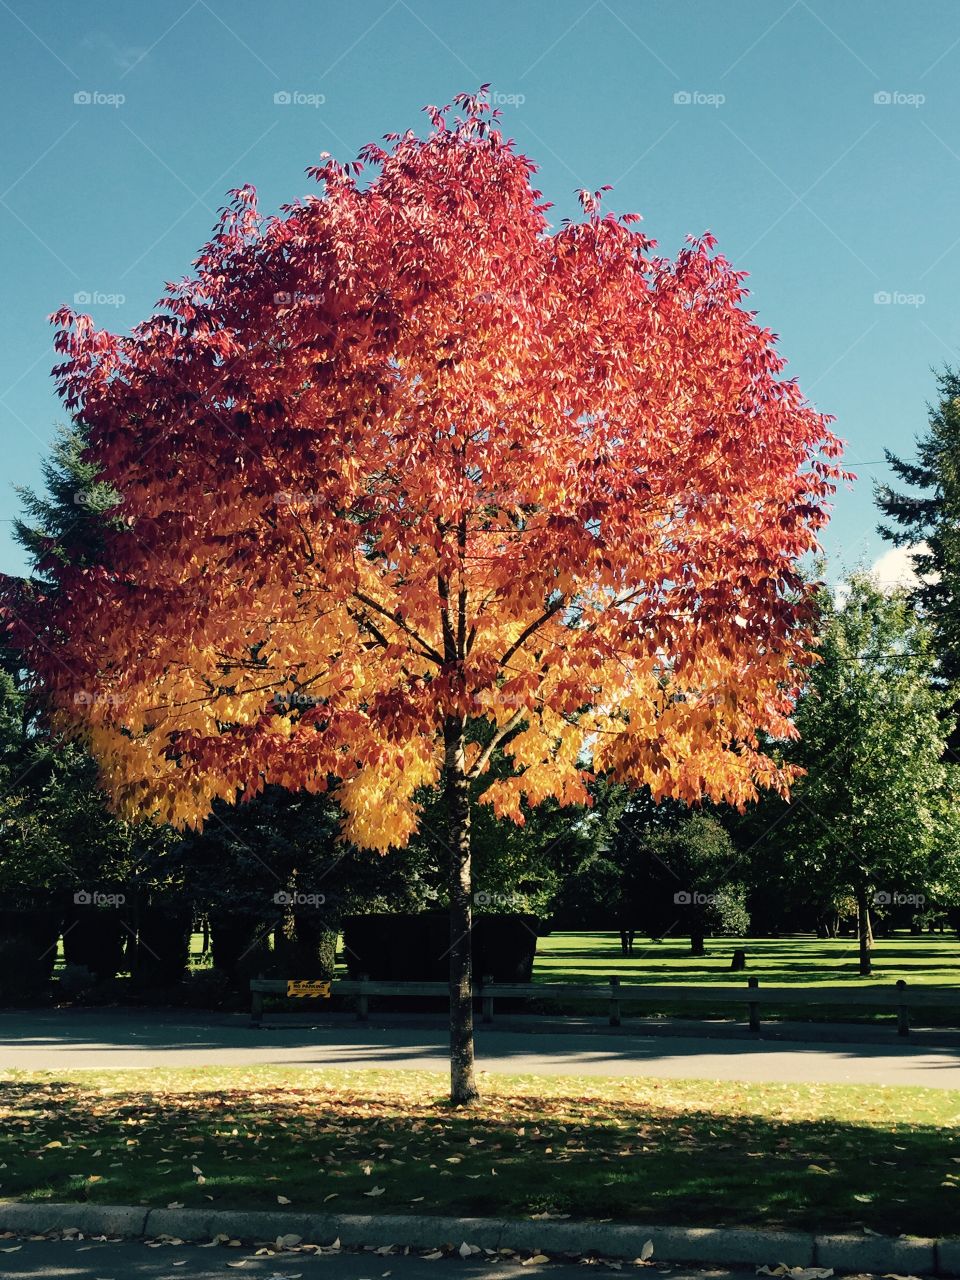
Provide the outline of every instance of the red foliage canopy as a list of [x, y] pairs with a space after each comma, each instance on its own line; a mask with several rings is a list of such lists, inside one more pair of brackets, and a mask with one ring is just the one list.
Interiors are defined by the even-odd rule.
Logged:
[[459, 97], [460, 118], [433, 110], [430, 136], [392, 136], [345, 167], [326, 157], [313, 171], [324, 192], [263, 220], [250, 187], [237, 191], [189, 279], [169, 287], [158, 312], [124, 337], [95, 330], [88, 316], [57, 312], [58, 389], [89, 435], [89, 455], [122, 498], [100, 567], [46, 566], [53, 588], [20, 590], [11, 602], [12, 627], [61, 728], [88, 741], [120, 811], [180, 823], [200, 823], [215, 797], [252, 796], [267, 783], [318, 790], [337, 777], [351, 839], [376, 849], [405, 841], [416, 826], [415, 788], [438, 779], [450, 733], [479, 718], [488, 724], [463, 751], [464, 768], [479, 777], [496, 743], [514, 760], [514, 777], [489, 783], [482, 798], [519, 821], [522, 801], [584, 801], [584, 766], [663, 794], [742, 801], [787, 779], [761, 751], [757, 734], [788, 735], [793, 693], [807, 654], [810, 595], [797, 562], [814, 547], [837, 476], [838, 441], [782, 370], [772, 337], [743, 306], [743, 280], [704, 237], [667, 261], [627, 216], [602, 215], [599, 194], [581, 193], [585, 219], [550, 230], [530, 164], [503, 136], [482, 98]]

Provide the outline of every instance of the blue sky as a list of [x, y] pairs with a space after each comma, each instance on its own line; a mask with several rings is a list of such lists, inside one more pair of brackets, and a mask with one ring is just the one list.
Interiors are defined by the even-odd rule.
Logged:
[[504, 115], [504, 127], [540, 166], [540, 184], [558, 219], [578, 212], [573, 190], [612, 182], [611, 208], [638, 211], [664, 251], [675, 252], [687, 234], [711, 229], [733, 264], [749, 271], [753, 306], [780, 337], [790, 370], [816, 406], [835, 415], [859, 481], [840, 495], [825, 541], [832, 575], [883, 554], [870, 493], [886, 447], [909, 453], [933, 391], [932, 369], [958, 360], [960, 349], [960, 7], [954, 1], [826, 0], [514, 0], [467, 7], [424, 0], [358, 0], [352, 6], [320, 0], [161, 0], [155, 3], [0, 0], [0, 46], [6, 50], [6, 151], [0, 187], [0, 262], [6, 302], [0, 314], [0, 427], [5, 476], [0, 497], [0, 571], [18, 572], [24, 562], [8, 531], [18, 504], [10, 485], [39, 483], [39, 465], [62, 413], [52, 390], [50, 311], [79, 295], [97, 323], [123, 331], [150, 311], [166, 280], [181, 276], [206, 238], [226, 189], [251, 181], [267, 211], [311, 189], [303, 171], [324, 149], [344, 160], [387, 131], [420, 126], [419, 108], [491, 81]]

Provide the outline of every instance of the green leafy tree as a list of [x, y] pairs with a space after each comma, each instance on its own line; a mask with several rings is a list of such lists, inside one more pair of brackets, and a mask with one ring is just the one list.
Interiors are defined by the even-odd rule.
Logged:
[[952, 727], [951, 696], [936, 680], [937, 657], [932, 630], [917, 619], [903, 592], [888, 596], [866, 577], [855, 577], [844, 600], [824, 598], [820, 658], [798, 705], [795, 721], [800, 737], [787, 754], [807, 772], [795, 786], [789, 808], [766, 807], [775, 829], [771, 836], [783, 850], [794, 877], [803, 878], [820, 899], [837, 907], [850, 895], [856, 901], [861, 973], [871, 973], [871, 905], [908, 897], [922, 898], [936, 866], [942, 875], [952, 861], [957, 832], [957, 789], [954, 767], [943, 762], [946, 738]]
[[705, 938], [711, 934], [743, 934], [749, 927], [741, 865], [736, 848], [727, 831], [717, 817], [710, 813], [692, 812], [670, 828], [656, 832], [647, 841], [645, 867], [645, 892], [648, 898], [648, 917], [654, 937], [678, 931], [690, 937], [692, 955], [705, 955]]

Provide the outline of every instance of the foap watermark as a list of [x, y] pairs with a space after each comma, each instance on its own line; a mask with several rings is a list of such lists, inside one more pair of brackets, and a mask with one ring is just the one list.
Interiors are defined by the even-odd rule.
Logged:
[[95, 488], [91, 489], [74, 491], [73, 500], [75, 505], [92, 512], [102, 512], [108, 510], [117, 504], [118, 499], [116, 495], [103, 488]]
[[308, 710], [323, 704], [323, 699], [299, 690], [275, 693], [269, 702], [274, 711], [282, 714], [297, 710]]
[[124, 696], [116, 692], [83, 689], [73, 692], [73, 705], [78, 706], [119, 706], [124, 700]]
[[115, 92], [109, 93], [97, 90], [81, 90], [73, 93], [73, 101], [75, 105], [94, 106], [107, 106], [117, 109], [126, 102], [126, 96], [122, 93]]
[[907, 306], [918, 308], [926, 303], [926, 294], [909, 292], [881, 290], [874, 293], [873, 298], [874, 305], [895, 306]]
[[326, 902], [326, 896], [322, 894], [297, 891], [278, 890], [273, 896], [273, 903], [279, 906], [294, 907], [304, 906], [315, 907], [323, 906]]
[[526, 95], [522, 93], [506, 93], [495, 91], [490, 94], [490, 102], [493, 107], [502, 107], [504, 106], [516, 108], [523, 106], [526, 101]]
[[122, 893], [104, 893], [100, 891], [82, 889], [76, 891], [73, 896], [73, 904], [88, 906], [117, 906], [124, 905], [127, 897]]
[[705, 106], [717, 109], [726, 103], [726, 96], [722, 93], [709, 93], [698, 90], [677, 91], [673, 95], [673, 105], [684, 105]]
[[295, 90], [276, 91], [273, 96], [274, 105], [282, 105], [305, 106], [318, 108], [326, 103], [326, 95], [322, 93]]
[[101, 290], [80, 290], [75, 293], [73, 300], [75, 306], [86, 306], [91, 305], [121, 307], [125, 305], [127, 300], [125, 295], [121, 293], [100, 291]]
[[274, 499], [275, 504], [278, 508], [291, 509], [315, 508], [321, 506], [322, 498], [317, 494], [298, 491], [285, 491], [276, 492]]
[[873, 94], [873, 104], [880, 106], [905, 106], [918, 108], [926, 102], [926, 96], [922, 93], [908, 93], [897, 90], [891, 91], [878, 91]]
[[524, 909], [525, 903], [522, 897], [516, 894], [485, 891], [478, 891], [473, 894], [473, 903], [478, 908], [507, 912], [518, 912]]
[[893, 892], [880, 890], [873, 894], [873, 904], [879, 906], [924, 906], [926, 902], [925, 894]]
[[299, 303], [318, 304], [323, 301], [323, 295], [296, 291], [292, 292], [286, 291], [279, 291], [274, 294], [274, 304], [280, 306], [287, 306]]
[[704, 893], [700, 891], [679, 890], [673, 894], [674, 904], [684, 906], [698, 906], [715, 905], [719, 900], [719, 895]]

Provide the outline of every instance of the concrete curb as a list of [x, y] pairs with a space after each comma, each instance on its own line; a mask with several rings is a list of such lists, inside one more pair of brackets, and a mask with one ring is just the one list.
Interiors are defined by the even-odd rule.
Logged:
[[220, 1233], [245, 1240], [268, 1240], [291, 1233], [308, 1242], [328, 1245], [338, 1238], [345, 1247], [390, 1244], [424, 1249], [466, 1242], [489, 1250], [506, 1247], [554, 1254], [571, 1253], [630, 1259], [639, 1257], [646, 1241], [654, 1243], [654, 1261], [692, 1264], [821, 1266], [843, 1271], [880, 1274], [960, 1276], [960, 1239], [929, 1239], [867, 1235], [822, 1235], [743, 1228], [692, 1228], [611, 1223], [399, 1215], [342, 1215], [271, 1211], [171, 1209], [85, 1204], [31, 1203], [0, 1201], [0, 1229], [23, 1234], [70, 1229], [97, 1235], [151, 1238], [165, 1234], [187, 1240], [209, 1240]]

